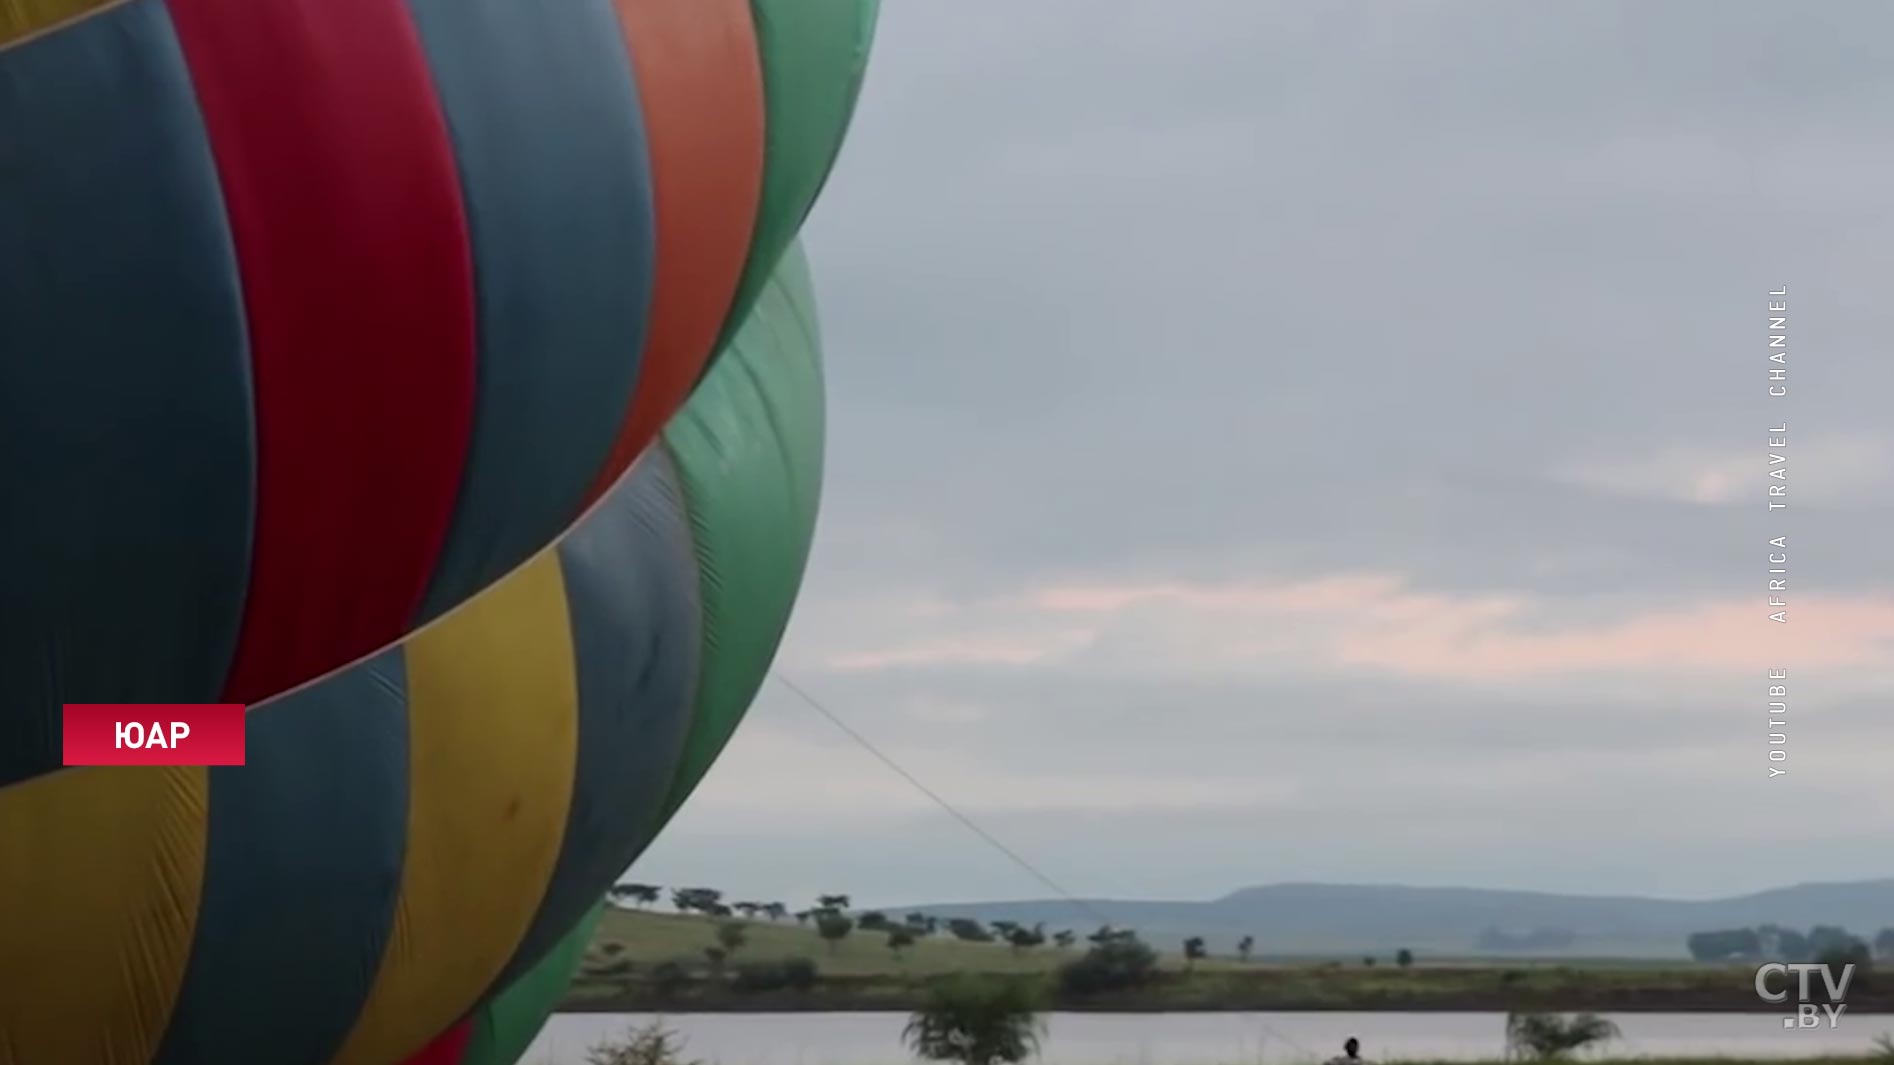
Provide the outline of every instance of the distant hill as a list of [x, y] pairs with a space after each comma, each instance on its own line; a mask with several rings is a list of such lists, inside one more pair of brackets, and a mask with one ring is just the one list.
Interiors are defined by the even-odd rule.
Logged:
[[1228, 951], [1242, 935], [1255, 935], [1258, 952], [1275, 955], [1388, 953], [1403, 947], [1435, 954], [1472, 956], [1686, 958], [1685, 938], [1692, 932], [1772, 923], [1803, 930], [1817, 924], [1841, 925], [1866, 939], [1894, 923], [1894, 879], [1804, 884], [1709, 901], [1390, 885], [1287, 883], [1243, 889], [1215, 900], [1199, 902], [1087, 900], [1085, 910], [1059, 899], [890, 907], [891, 915], [917, 910], [944, 917], [967, 916], [1089, 931], [1102, 916], [1162, 944], [1194, 935], [1204, 936], [1213, 951]]

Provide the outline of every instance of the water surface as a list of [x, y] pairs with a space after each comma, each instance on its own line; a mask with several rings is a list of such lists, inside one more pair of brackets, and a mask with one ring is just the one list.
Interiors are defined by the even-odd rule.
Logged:
[[[1367, 1059], [1492, 1059], [1502, 1055], [1504, 1016], [1496, 1013], [1292, 1013], [1050, 1014], [1039, 1060], [1044, 1065], [1296, 1065], [1336, 1055], [1347, 1036], [1359, 1036]], [[686, 1059], [701, 1059], [707, 1065], [905, 1065], [912, 1060], [899, 1043], [905, 1015], [890, 1013], [725, 1014], [669, 1014], [663, 1021], [686, 1039]], [[1867, 1052], [1877, 1034], [1894, 1031], [1894, 1015], [1843, 1016], [1835, 1030], [1784, 1031], [1780, 1017], [1762, 1014], [1640, 1014], [1610, 1015], [1624, 1035], [1603, 1050], [1608, 1056], [1697, 1054], [1754, 1057], [1788, 1057]], [[571, 1014], [554, 1016], [521, 1065], [585, 1065], [585, 1050], [604, 1036], [614, 1036], [653, 1018], [644, 1014]]]

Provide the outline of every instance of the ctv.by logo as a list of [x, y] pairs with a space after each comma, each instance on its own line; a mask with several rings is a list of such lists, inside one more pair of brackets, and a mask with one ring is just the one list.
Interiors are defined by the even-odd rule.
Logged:
[[[1759, 997], [1765, 1001], [1779, 1003], [1788, 999], [1788, 990], [1770, 991], [1769, 978], [1773, 973], [1782, 973], [1785, 979], [1790, 972], [1798, 977], [1797, 1012], [1782, 1018], [1782, 1027], [1786, 1029], [1806, 1029], [1820, 1027], [1822, 1015], [1826, 1016], [1829, 1029], [1834, 1029], [1847, 1007], [1842, 1001], [1854, 975], [1855, 964], [1842, 964], [1839, 981], [1834, 977], [1833, 966], [1816, 963], [1776, 963], [1763, 964], [1756, 971], [1754, 984]], [[1821, 1003], [1811, 1001], [1810, 974], [1820, 972], [1828, 1000]]]

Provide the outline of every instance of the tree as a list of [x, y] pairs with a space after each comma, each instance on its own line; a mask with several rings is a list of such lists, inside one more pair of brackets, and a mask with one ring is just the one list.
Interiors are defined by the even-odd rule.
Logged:
[[855, 926], [855, 921], [838, 912], [831, 910], [819, 912], [816, 916], [817, 931], [820, 937], [827, 942], [832, 953], [837, 951], [842, 940], [848, 936]]
[[782, 902], [770, 902], [763, 909], [771, 923], [779, 921], [788, 916], [789, 910]]
[[761, 903], [750, 901], [741, 901], [733, 904], [733, 909], [747, 919], [754, 919], [757, 914], [763, 907]]
[[1894, 927], [1881, 929], [1875, 937], [1873, 943], [1874, 952], [1878, 955], [1884, 957], [1894, 957]]
[[679, 888], [672, 891], [673, 906], [679, 913], [692, 912], [711, 914], [721, 906], [722, 892], [706, 888]]
[[1396, 954], [1396, 965], [1404, 970], [1413, 966], [1414, 958], [1413, 952], [1407, 948], [1400, 948]]
[[1849, 987], [1864, 989], [1872, 982], [1873, 958], [1867, 943], [1851, 936], [1849, 944], [1832, 946], [1817, 957], [1816, 961], [1828, 969], [1828, 976], [1839, 988], [1847, 966], [1853, 965], [1854, 970]]
[[655, 903], [662, 897], [662, 888], [654, 885], [635, 883], [616, 884], [609, 890], [609, 896], [614, 902], [629, 903], [639, 908]]
[[1851, 950], [1860, 940], [1842, 927], [1837, 926], [1819, 925], [1812, 928], [1808, 935], [1808, 943], [1811, 953], [1818, 958], [1823, 955], [1835, 951]]
[[1038, 1015], [1038, 1004], [1028, 986], [1022, 981], [982, 979], [963, 975], [932, 988], [924, 1005], [912, 1014], [903, 1032], [903, 1041], [918, 1058], [972, 1065], [998, 1065], [1022, 1062], [1037, 1053], [1044, 1026]]
[[1240, 959], [1246, 963], [1250, 960], [1254, 949], [1254, 936], [1246, 934], [1237, 942], [1237, 950]]
[[1777, 957], [1786, 961], [1809, 961], [1813, 959], [1814, 953], [1807, 936], [1794, 930], [1781, 930], [1777, 937]]
[[956, 917], [948, 921], [948, 930], [955, 938], [968, 942], [991, 942], [993, 937], [979, 921], [970, 918]]
[[716, 933], [720, 945], [728, 954], [733, 955], [747, 943], [747, 933], [745, 923], [734, 921], [724, 921], [717, 926]]
[[1781, 956], [1781, 927], [1773, 923], [1765, 923], [1756, 928], [1758, 935], [1758, 956], [1765, 958], [1776, 958]]
[[1852, 987], [1865, 989], [1873, 983], [1874, 952], [1867, 941], [1835, 926], [1819, 926], [1811, 930], [1809, 937], [1815, 956], [1815, 961], [1827, 967], [1831, 977], [1838, 985], [1847, 966], [1853, 965]]
[[858, 924], [863, 931], [885, 931], [892, 927], [892, 923], [886, 915], [878, 911], [870, 911], [859, 915]]
[[1053, 937], [1056, 947], [1060, 950], [1069, 950], [1074, 944], [1076, 940], [1076, 934], [1070, 930], [1061, 930]]
[[721, 946], [709, 946], [704, 949], [704, 953], [709, 963], [710, 968], [713, 974], [721, 974], [729, 953]]
[[903, 959], [905, 950], [916, 942], [916, 936], [911, 928], [904, 926], [893, 926], [887, 935], [887, 945], [895, 955], [897, 959]]
[[1005, 937], [1015, 955], [1043, 944], [1045, 940], [1043, 923], [1029, 929], [1015, 925]]
[[1003, 941], [1009, 941], [1013, 932], [1020, 926], [1015, 922], [1008, 920], [997, 920], [988, 922], [994, 937]]
[[930, 927], [931, 918], [927, 915], [918, 911], [905, 914], [904, 922], [908, 928], [919, 934], [926, 934]]
[[1186, 971], [1192, 971], [1195, 963], [1207, 956], [1207, 948], [1204, 938], [1200, 936], [1194, 936], [1186, 939], [1183, 944], [1184, 953], [1186, 960]]
[[814, 910], [807, 909], [798, 911], [794, 915], [799, 924], [806, 925], [814, 914]]
[[846, 894], [836, 894], [832, 895], [819, 895], [816, 909], [827, 909], [839, 911], [847, 910], [850, 906], [850, 896]]
[[1513, 1012], [1508, 1015], [1506, 1030], [1508, 1048], [1513, 1055], [1541, 1059], [1561, 1058], [1572, 1050], [1618, 1037], [1621, 1033], [1614, 1023], [1591, 1013], [1581, 1013], [1568, 1019], [1558, 1014]]

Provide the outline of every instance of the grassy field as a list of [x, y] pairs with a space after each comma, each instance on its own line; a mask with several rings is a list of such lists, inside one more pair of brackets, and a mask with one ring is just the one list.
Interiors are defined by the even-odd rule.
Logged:
[[[1755, 996], [1752, 969], [1747, 966], [1566, 964], [1423, 960], [1405, 970], [1382, 958], [1378, 964], [1210, 958], [1189, 965], [1177, 954], [1162, 954], [1159, 978], [1142, 989], [1076, 998], [1060, 995], [1054, 977], [1059, 966], [1083, 955], [1084, 942], [1064, 951], [1050, 945], [1019, 952], [1000, 944], [967, 943], [944, 935], [924, 938], [896, 956], [883, 933], [855, 932], [833, 946], [794, 921], [744, 923], [745, 941], [730, 957], [722, 975], [713, 972], [704, 951], [717, 944], [717, 921], [695, 916], [615, 911], [605, 916], [565, 1007], [576, 1010], [895, 1010], [913, 1008], [932, 981], [954, 972], [1025, 976], [1040, 984], [1051, 1003], [1062, 1009], [1125, 1010], [1532, 1010], [1624, 1012], [1778, 1011]], [[815, 986], [800, 991], [739, 989], [728, 976], [738, 967], [777, 962], [808, 957], [820, 971]], [[1850, 1013], [1894, 1013], [1894, 981], [1866, 979], [1850, 991]], [[655, 979], [663, 963], [673, 963], [668, 987]]]
[[[883, 933], [855, 931], [832, 949], [810, 929], [790, 919], [773, 924], [765, 920], [744, 923], [747, 941], [732, 960], [736, 962], [778, 961], [797, 956], [814, 959], [825, 976], [931, 976], [954, 972], [1043, 973], [1081, 954], [1078, 946], [1063, 952], [1050, 945], [1021, 953], [1003, 945], [966, 942], [942, 935], [924, 938], [896, 957]], [[716, 945], [716, 921], [696, 916], [611, 910], [604, 915], [587, 958], [596, 962], [607, 961], [606, 944], [617, 943], [623, 948], [617, 956], [641, 965], [670, 961], [703, 968], [706, 949]], [[1234, 960], [1207, 959], [1201, 967], [1226, 969], [1237, 967]], [[1182, 958], [1166, 958], [1167, 963], [1181, 968]]]

